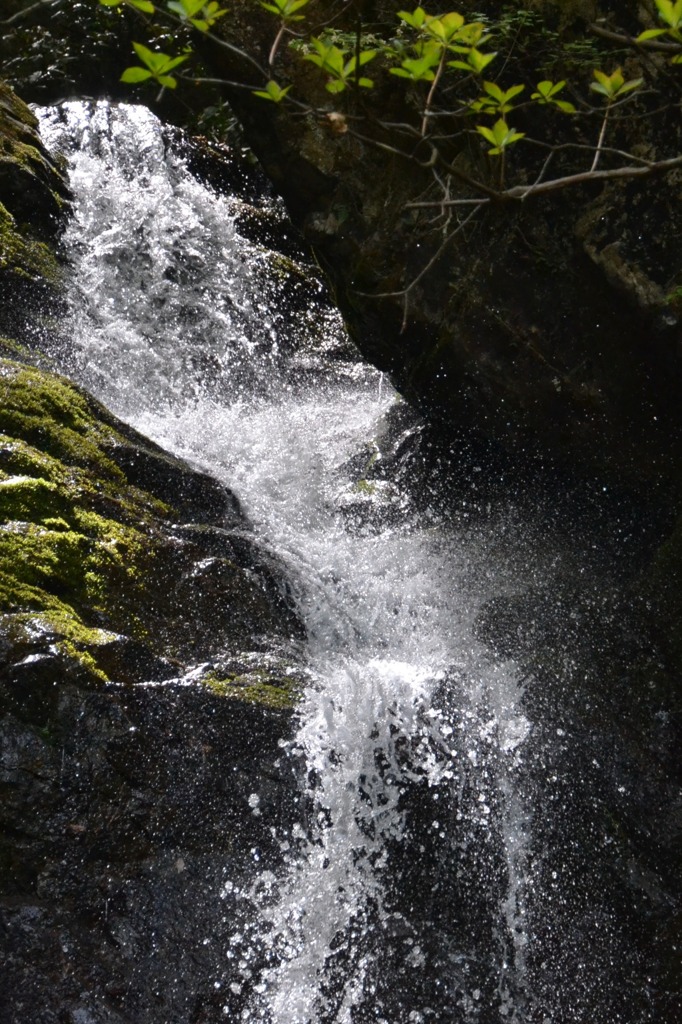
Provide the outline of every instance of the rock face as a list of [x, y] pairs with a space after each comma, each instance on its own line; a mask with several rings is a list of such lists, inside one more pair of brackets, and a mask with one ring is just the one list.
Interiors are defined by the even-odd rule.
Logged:
[[226, 957], [227, 941], [241, 919], [240, 895], [256, 865], [276, 868], [282, 856], [272, 833], [298, 818], [294, 764], [280, 757], [296, 698], [302, 627], [290, 605], [281, 566], [258, 546], [231, 492], [124, 426], [82, 390], [46, 369], [46, 358], [23, 344], [36, 335], [36, 319], [59, 311], [59, 266], [53, 251], [69, 189], [40, 146], [31, 113], [3, 86], [0, 105], [0, 217], [4, 218], [0, 266], [3, 329], [13, 336], [0, 340], [0, 953], [0, 1017], [9, 1024], [28, 1021], [115, 1024], [137, 1021], [186, 1023], [220, 1019], [225, 1002], [240, 1003], [231, 985], [247, 990]]
[[[173, 1022], [180, 1024], [221, 1020], [224, 1003], [237, 1000], [229, 985], [243, 982], [228, 955], [229, 939], [241, 923], [240, 889], [247, 887], [257, 861], [261, 867], [277, 868], [281, 856], [270, 829], [284, 827], [296, 815], [296, 787], [290, 761], [281, 760], [278, 743], [289, 727], [289, 713], [222, 697], [197, 687], [102, 687], [84, 692], [77, 677], [61, 671], [42, 684], [49, 693], [42, 706], [27, 679], [22, 700], [8, 698], [4, 684], [0, 701], [0, 748], [1, 842], [0, 941], [4, 969], [0, 981], [0, 1011], [5, 1024]], [[253, 794], [259, 795], [258, 816], [253, 813]]]
[[70, 194], [64, 176], [44, 148], [37, 130], [37, 118], [4, 82], [0, 82], [0, 138], [2, 145], [0, 152], [0, 334], [20, 332], [27, 305], [39, 306], [44, 312], [53, 311], [58, 304], [58, 288], [60, 268], [54, 252], [54, 245], [67, 214]]
[[301, 636], [300, 625], [288, 607], [274, 561], [256, 550], [234, 498], [219, 485], [159, 450], [110, 416], [89, 397], [63, 379], [4, 359], [0, 365], [0, 511], [5, 524], [0, 540], [0, 599], [4, 631], [13, 639], [3, 658], [5, 679], [18, 687], [26, 670], [32, 679], [42, 662], [49, 676], [63, 659], [73, 662], [86, 683], [110, 680], [127, 683], [182, 675], [187, 666], [245, 652], [287, 649]]
[[[290, 778], [277, 763], [277, 741], [288, 729], [292, 682], [286, 663], [300, 631], [284, 600], [278, 567], [255, 549], [230, 495], [125, 430], [76, 388], [11, 359], [2, 363], [0, 427], [5, 433], [0, 491], [9, 523], [0, 533], [3, 640], [0, 650], [3, 834], [3, 945], [9, 965], [0, 1004], [8, 1021], [198, 1022], [217, 1019], [226, 1000], [237, 1015], [243, 992], [222, 995], [237, 978], [221, 974], [225, 939], [239, 912], [235, 903], [214, 899], [224, 865], [237, 886], [248, 881], [251, 857], [276, 868], [279, 856], [268, 827], [286, 828], [296, 809]], [[297, 84], [322, 113], [296, 118], [239, 93], [233, 99], [254, 148], [329, 275], [355, 339], [446, 432], [473, 431], [522, 456], [534, 454], [652, 489], [662, 483], [660, 502], [669, 511], [678, 504], [679, 410], [679, 338], [675, 303], [666, 300], [679, 284], [677, 177], [595, 185], [523, 208], [492, 207], [449, 243], [409, 294], [376, 298], [377, 292], [400, 291], [421, 272], [443, 241], [443, 221], [431, 225], [406, 211], [407, 203], [434, 183], [428, 169], [375, 146], [387, 137], [367, 123], [368, 141], [332, 128], [339, 107], [309, 70]], [[543, 595], [522, 595], [488, 608], [479, 623], [480, 637], [503, 657], [513, 653], [540, 682], [528, 692], [539, 721], [563, 704], [584, 725], [585, 745], [604, 750], [617, 735], [626, 770], [650, 780], [630, 803], [599, 802], [621, 835], [615, 885], [628, 875], [649, 923], [641, 943], [663, 967], [658, 1002], [662, 1021], [679, 1016], [679, 885], [680, 828], [675, 752], [679, 745], [679, 529], [644, 576], [639, 595], [652, 604], [643, 637], [620, 624], [617, 604], [609, 616], [575, 598], [548, 613]], [[556, 684], [556, 662], [572, 658], [577, 634], [585, 625], [608, 636], [603, 659], [584, 668], [589, 701], [567, 669]], [[587, 3], [518, 5], [563, 15], [550, 23], [570, 41], [583, 35], [586, 22], [612, 7]], [[638, 121], [639, 144], [654, 156], [677, 144], [679, 124]], [[376, 94], [387, 119], [415, 117], [416, 100], [389, 81]], [[271, 28], [239, 10], [228, 22], [250, 45], [267, 47]], [[642, 27], [636, 3], [626, 3], [609, 23], [634, 33]], [[263, 815], [255, 818], [249, 802], [257, 776]], [[178, 685], [177, 678], [205, 680], [204, 689]], [[371, 17], [387, 17], [389, 4], [375, 3]], [[179, 608], [197, 607], [191, 629]], [[635, 684], [614, 666], [635, 666]], [[273, 647], [283, 655], [275, 665], [264, 654]], [[223, 56], [205, 55], [225, 72]], [[167, 685], [140, 686], [152, 675]]]

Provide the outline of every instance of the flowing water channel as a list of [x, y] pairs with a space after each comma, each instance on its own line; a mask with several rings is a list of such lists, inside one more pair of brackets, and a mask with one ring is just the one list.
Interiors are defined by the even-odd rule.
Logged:
[[[77, 209], [64, 244], [72, 266], [72, 337], [60, 360], [67, 371], [122, 418], [166, 448], [208, 471], [235, 491], [262, 542], [284, 562], [307, 633], [306, 671], [310, 680], [299, 708], [295, 736], [281, 754], [304, 759], [305, 817], [280, 841], [285, 869], [278, 873], [254, 867], [253, 885], [230, 895], [242, 909], [224, 957], [232, 972], [225, 993], [224, 1019], [262, 1024], [427, 1024], [611, 1024], [651, 1020], [639, 983], [626, 929], [600, 876], [594, 852], [609, 841], [591, 801], [603, 780], [597, 760], [562, 776], [579, 742], [569, 721], [534, 718], [525, 676], [509, 651], [496, 652], [477, 638], [476, 620], [489, 602], [551, 580], [572, 557], [525, 511], [474, 506], [437, 487], [425, 494], [411, 443], [421, 428], [384, 377], [354, 354], [309, 267], [303, 270], [241, 236], [235, 225], [238, 202], [199, 184], [167, 141], [157, 120], [142, 107], [74, 104], [42, 113], [44, 136], [69, 156]], [[306, 273], [309, 302], [287, 313], [287, 292]], [[569, 812], [577, 786], [589, 815]], [[253, 779], [252, 814], [259, 815], [259, 779]], [[276, 217], [276, 205], [263, 199], [260, 212]]]

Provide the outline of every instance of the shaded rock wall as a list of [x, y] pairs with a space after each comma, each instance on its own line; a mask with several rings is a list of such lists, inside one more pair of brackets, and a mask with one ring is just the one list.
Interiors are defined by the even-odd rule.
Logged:
[[0, 82], [0, 334], [21, 334], [25, 327], [27, 306], [33, 306], [34, 313], [52, 314], [59, 306], [60, 265], [53, 249], [69, 210], [70, 192], [64, 175], [44, 147], [37, 131], [38, 120], [8, 85]]

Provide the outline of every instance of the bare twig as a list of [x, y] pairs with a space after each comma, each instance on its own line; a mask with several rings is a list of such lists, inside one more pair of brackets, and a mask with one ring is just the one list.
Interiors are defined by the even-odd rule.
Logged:
[[275, 58], [282, 39], [286, 31], [286, 24], [283, 20], [276, 35], [270, 50], [268, 58], [268, 65], [271, 69], [274, 64]]
[[590, 23], [588, 27], [594, 34], [610, 41], [622, 43], [629, 46], [639, 47], [646, 50], [654, 50], [673, 54], [679, 53], [682, 48], [679, 44], [660, 41], [655, 39], [647, 40], [641, 42], [635, 37], [615, 32], [604, 28], [594, 23]]
[[592, 164], [590, 169], [593, 173], [597, 168], [601, 153], [608, 121], [610, 110], [611, 109], [610, 104], [607, 104], [600, 131], [599, 137]]
[[[435, 264], [450, 243], [466, 226], [478, 212], [479, 207], [486, 204], [488, 200], [479, 200], [476, 207], [459, 223], [456, 228], [447, 235], [436, 251], [419, 273], [415, 276], [405, 288], [390, 292], [376, 293], [356, 292], [361, 296], [374, 299], [400, 297], [405, 298], [404, 309], [404, 315], [401, 327], [401, 333], [405, 330], [407, 323], [407, 298], [410, 293]], [[442, 203], [443, 207], [455, 205], [452, 201]]]
[[529, 185], [521, 185], [500, 191], [491, 196], [476, 199], [440, 200], [414, 202], [406, 204], [406, 209], [415, 209], [467, 205], [475, 204], [479, 206], [486, 205], [496, 201], [525, 200], [530, 197], [581, 185], [620, 179], [641, 179], [657, 174], [661, 174], [678, 167], [682, 166], [682, 155], [668, 160], [648, 163], [644, 166], [626, 166], [608, 170], [587, 171]]
[[0, 22], [0, 24], [9, 25], [19, 21], [39, 8], [46, 6], [58, 6], [63, 0], [37, 0], [37, 2], [26, 8], [17, 12], [8, 18]]
[[445, 66], [445, 60], [447, 53], [447, 49], [443, 48], [440, 59], [439, 64], [427, 96], [423, 112], [421, 127], [421, 135], [423, 138], [426, 134], [430, 110], [437, 86], [443, 73]]

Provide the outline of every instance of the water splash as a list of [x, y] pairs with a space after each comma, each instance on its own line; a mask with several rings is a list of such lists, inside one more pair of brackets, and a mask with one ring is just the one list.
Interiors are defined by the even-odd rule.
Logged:
[[[121, 416], [162, 445], [217, 476], [236, 491], [260, 535], [286, 562], [308, 633], [310, 685], [303, 698], [289, 755], [304, 758], [300, 824], [279, 839], [287, 867], [282, 877], [259, 871], [256, 849], [252, 889], [236, 893], [228, 881], [225, 892], [243, 908], [226, 956], [232, 972], [225, 1003], [226, 1017], [256, 1024], [345, 1024], [461, 1021], [465, 1024], [542, 1021], [544, 1013], [533, 990], [529, 948], [538, 960], [539, 910], [548, 888], [534, 865], [533, 783], [526, 766], [534, 735], [514, 661], [494, 659], [474, 635], [473, 622], [484, 601], [517, 585], [513, 569], [493, 559], [495, 525], [478, 530], [453, 522], [446, 507], [429, 517], [398, 483], [367, 480], [355, 467], [359, 451], [376, 451], [388, 412], [401, 401], [381, 374], [348, 355], [338, 317], [321, 298], [293, 322], [281, 314], [283, 290], [276, 256], [240, 237], [234, 226], [234, 202], [202, 187], [168, 145], [158, 121], [144, 108], [70, 103], [41, 115], [47, 141], [69, 153], [77, 210], [64, 242], [72, 267], [72, 335], [62, 365]], [[543, 997], [551, 1024], [588, 1021], [583, 1015], [552, 1017], [551, 996]], [[328, 351], [340, 347], [346, 356], [330, 365]], [[260, 814], [256, 779], [250, 812]]]

